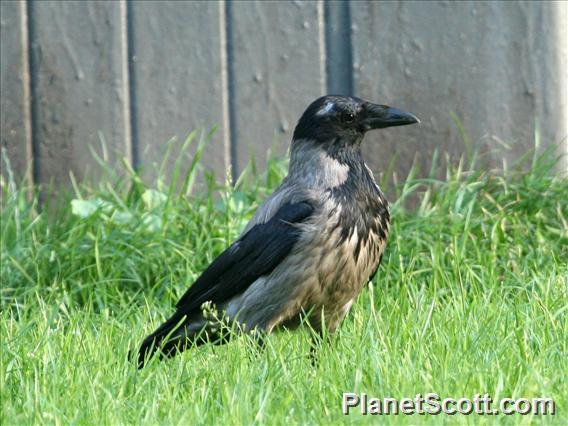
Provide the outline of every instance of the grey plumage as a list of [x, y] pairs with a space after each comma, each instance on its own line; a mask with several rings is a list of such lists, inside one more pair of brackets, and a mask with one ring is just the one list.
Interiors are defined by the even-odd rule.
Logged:
[[[257, 211], [238, 239], [209, 266], [178, 302], [175, 314], [142, 343], [138, 356], [140, 368], [157, 349], [164, 355], [173, 355], [190, 345], [211, 341], [222, 343], [220, 316], [246, 332], [270, 332], [281, 326], [293, 328], [299, 324], [298, 317], [308, 311], [310, 324], [317, 329], [324, 327], [333, 332], [348, 312], [356, 297], [378, 267], [387, 241], [390, 219], [387, 201], [374, 180], [372, 173], [363, 160], [360, 147], [365, 132], [372, 129], [417, 123], [418, 119], [411, 114], [386, 106], [376, 105], [354, 97], [325, 96], [313, 102], [302, 115], [295, 130], [291, 146], [289, 173], [280, 186]], [[207, 301], [211, 306], [204, 311], [203, 306]]]

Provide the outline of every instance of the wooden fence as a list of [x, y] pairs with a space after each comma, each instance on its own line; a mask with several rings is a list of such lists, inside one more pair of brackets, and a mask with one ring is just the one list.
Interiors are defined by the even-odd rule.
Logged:
[[[404, 175], [414, 160], [427, 169], [434, 148], [457, 155], [467, 149], [487, 150], [490, 163], [498, 166], [532, 149], [536, 124], [540, 125], [542, 145], [560, 142], [567, 135], [567, 4], [563, 2], [497, 2], [247, 1], [1, 1], [1, 141], [16, 173], [21, 177], [27, 173], [36, 183], [68, 184], [70, 170], [80, 180], [87, 170], [96, 170], [90, 147], [101, 154], [100, 135], [105, 138], [109, 164], [125, 156], [150, 180], [156, 173], [154, 164], [162, 159], [166, 143], [173, 135], [183, 140], [192, 129], [220, 126], [204, 156], [204, 164], [222, 175], [230, 165], [237, 175], [253, 155], [262, 167], [268, 147], [282, 156], [286, 151], [296, 120], [310, 101], [325, 93], [352, 94], [412, 111], [423, 120], [421, 125], [387, 130], [369, 135], [364, 148], [367, 160], [375, 171], [385, 171], [393, 158], [400, 174]], [[470, 147], [462, 141], [461, 129], [469, 136]]]

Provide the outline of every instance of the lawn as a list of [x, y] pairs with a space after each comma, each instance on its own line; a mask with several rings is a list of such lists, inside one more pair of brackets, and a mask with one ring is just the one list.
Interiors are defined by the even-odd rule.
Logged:
[[[245, 174], [235, 187], [217, 185], [210, 175], [195, 179], [201, 167], [195, 160], [185, 174], [183, 155], [175, 162], [173, 185], [160, 179], [146, 184], [126, 165], [119, 174], [106, 167], [99, 185], [76, 184], [68, 200], [57, 207], [38, 206], [37, 196], [30, 197], [30, 188], [9, 178], [2, 182], [4, 194], [1, 229], [1, 424], [277, 424], [300, 423], [319, 424], [360, 422], [416, 424], [464, 423], [561, 424], [568, 423], [568, 180], [552, 173], [554, 160], [549, 152], [538, 156], [528, 155], [505, 172], [489, 171], [473, 160], [443, 167], [433, 166], [429, 178], [417, 179], [413, 173], [391, 192], [393, 224], [388, 247], [378, 274], [358, 299], [347, 320], [327, 345], [320, 348], [316, 366], [310, 362], [310, 330], [273, 334], [261, 351], [248, 338], [236, 336], [227, 346], [205, 346], [164, 362], [153, 362], [139, 372], [126, 355], [171, 313], [177, 298], [213, 258], [237, 236], [251, 214], [285, 174], [285, 162], [271, 160], [264, 175]], [[341, 405], [343, 392], [363, 392], [371, 396], [401, 398], [430, 393], [455, 399], [488, 393], [493, 399], [547, 397], [554, 399], [556, 415], [433, 415], [362, 416], [357, 408], [344, 417]]]

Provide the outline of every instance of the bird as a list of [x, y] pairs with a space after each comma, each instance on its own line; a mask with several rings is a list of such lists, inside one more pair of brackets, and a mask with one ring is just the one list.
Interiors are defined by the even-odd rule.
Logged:
[[138, 368], [142, 368], [157, 351], [161, 358], [170, 357], [187, 349], [207, 342], [224, 343], [223, 331], [228, 326], [243, 333], [266, 335], [278, 329], [295, 329], [306, 320], [315, 331], [333, 333], [344, 319], [361, 290], [375, 274], [381, 261], [389, 233], [390, 215], [387, 200], [364, 161], [361, 147], [365, 134], [370, 130], [420, 123], [415, 115], [396, 108], [377, 104], [352, 96], [326, 95], [314, 100], [301, 116], [294, 130], [290, 147], [288, 173], [279, 186], [256, 211], [238, 238], [207, 267], [177, 302], [174, 314], [143, 341], [136, 356]]

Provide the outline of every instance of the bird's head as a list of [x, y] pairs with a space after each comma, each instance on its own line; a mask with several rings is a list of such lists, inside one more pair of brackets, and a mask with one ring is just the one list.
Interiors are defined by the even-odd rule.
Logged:
[[304, 140], [315, 141], [324, 145], [331, 144], [337, 148], [338, 144], [346, 146], [359, 144], [368, 130], [419, 123], [419, 119], [410, 113], [384, 105], [375, 104], [355, 97], [341, 96], [323, 96], [313, 102], [302, 115], [295, 129], [293, 137], [293, 143]]

